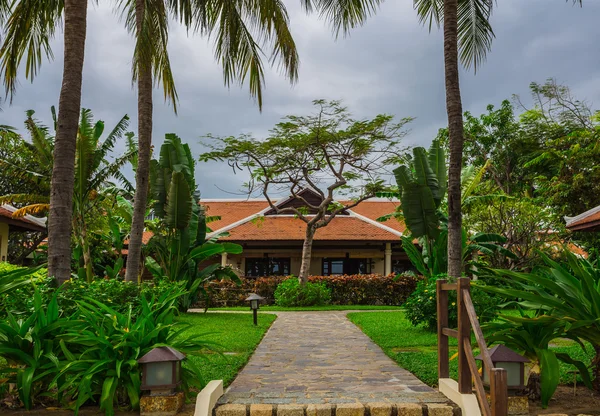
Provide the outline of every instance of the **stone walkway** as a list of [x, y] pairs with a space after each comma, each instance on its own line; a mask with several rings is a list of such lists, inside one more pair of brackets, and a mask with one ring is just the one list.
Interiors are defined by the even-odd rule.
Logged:
[[246, 404], [279, 404], [356, 403], [381, 402], [444, 403], [448, 400], [440, 393], [424, 384], [409, 372], [401, 368], [393, 361], [357, 327], [346, 318], [346, 312], [281, 312], [247, 364], [227, 390], [219, 403]]

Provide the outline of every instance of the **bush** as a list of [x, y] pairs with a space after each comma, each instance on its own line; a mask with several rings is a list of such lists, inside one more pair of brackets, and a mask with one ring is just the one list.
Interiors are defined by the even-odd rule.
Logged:
[[[436, 279], [446, 278], [445, 274], [429, 279], [424, 279], [418, 282], [417, 287], [405, 303], [407, 319], [415, 326], [422, 325], [427, 329], [433, 331], [437, 329], [437, 316]], [[485, 292], [476, 288], [472, 288], [471, 295], [474, 306], [480, 323], [488, 322], [494, 318], [499, 304], [504, 300], [500, 298], [491, 296]], [[457, 327], [456, 291], [448, 291], [449, 313], [449, 327]]]
[[[403, 304], [416, 287], [417, 279], [411, 275], [402, 275], [396, 279], [394, 275], [384, 276], [371, 274], [371, 275], [310, 276], [308, 282], [317, 283], [324, 283], [327, 288], [331, 290], [331, 304], [340, 305], [388, 305], [393, 306]], [[211, 282], [207, 287], [209, 294], [209, 307], [249, 306], [245, 299], [249, 293], [256, 293], [265, 298], [264, 304], [273, 304], [275, 300], [275, 291], [279, 284], [291, 277], [274, 276], [276, 277], [242, 278], [242, 285], [238, 286], [230, 281], [219, 281]], [[200, 299], [199, 307], [206, 307], [206, 299]]]
[[296, 278], [291, 278], [279, 284], [275, 292], [275, 303], [279, 306], [287, 307], [306, 306], [318, 306], [330, 303], [331, 299], [331, 290], [327, 288], [323, 282], [317, 283], [306, 282], [302, 286]]

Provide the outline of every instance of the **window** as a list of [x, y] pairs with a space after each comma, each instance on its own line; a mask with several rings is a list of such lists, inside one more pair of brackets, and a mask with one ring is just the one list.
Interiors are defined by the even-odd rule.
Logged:
[[286, 276], [290, 274], [290, 258], [272, 258], [263, 257], [259, 258], [246, 258], [245, 267], [245, 276], [250, 277], [277, 276]]
[[370, 264], [369, 259], [336, 258], [324, 258], [322, 264], [322, 274], [325, 276], [347, 274], [349, 275], [354, 274], [366, 274], [370, 272]]
[[392, 272], [396, 274], [405, 272], [410, 271], [417, 271], [409, 260], [394, 260], [393, 258], [392, 263]]

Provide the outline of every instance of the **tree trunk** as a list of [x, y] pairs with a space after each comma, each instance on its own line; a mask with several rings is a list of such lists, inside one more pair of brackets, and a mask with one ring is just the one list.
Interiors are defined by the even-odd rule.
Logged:
[[[141, 249], [146, 207], [148, 195], [152, 134], [152, 123], [153, 111], [152, 92], [153, 88], [151, 63], [140, 60], [138, 71], [138, 164], [136, 172], [136, 189], [134, 198], [133, 215], [128, 250], [125, 281], [138, 281], [141, 273]], [[144, 12], [144, 0], [136, 0], [136, 22], [138, 39], [142, 29]]]
[[86, 273], [86, 279], [88, 283], [91, 283], [93, 279], [93, 270], [90, 246], [89, 242], [87, 238], [87, 231], [85, 223], [83, 218], [81, 218], [81, 241], [84, 261], [84, 265]]
[[59, 285], [70, 278], [71, 268], [71, 223], [73, 208], [74, 170], [77, 133], [81, 103], [82, 77], [86, 35], [87, 0], [64, 0], [64, 64], [62, 84], [59, 101], [59, 110], [57, 122], [57, 130], [53, 155], [53, 166], [51, 184], [50, 207], [48, 222], [48, 275], [56, 278]]
[[462, 275], [462, 236], [461, 230], [462, 226], [461, 203], [461, 176], [463, 145], [463, 128], [462, 109], [459, 80], [457, 29], [457, 0], [444, 0], [444, 56], [445, 72], [446, 102], [448, 121], [450, 158], [448, 180], [448, 275], [456, 279]]
[[305, 239], [303, 243], [302, 258], [300, 272], [298, 278], [300, 284], [304, 284], [308, 282], [308, 277], [310, 268], [312, 252], [312, 246], [315, 233], [316, 229], [307, 224]]

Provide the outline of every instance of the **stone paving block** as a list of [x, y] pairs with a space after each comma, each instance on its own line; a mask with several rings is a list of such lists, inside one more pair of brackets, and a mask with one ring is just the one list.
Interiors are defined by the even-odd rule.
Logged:
[[250, 416], [273, 416], [273, 406], [269, 404], [252, 404], [250, 407]]
[[396, 403], [397, 411], [397, 416], [423, 416], [423, 409], [421, 404], [415, 403]]
[[329, 404], [309, 404], [306, 408], [306, 416], [332, 416], [333, 407]]
[[363, 405], [359, 403], [345, 403], [343, 404], [338, 404], [336, 407], [336, 416], [364, 416], [365, 412], [365, 409]]
[[367, 406], [370, 412], [370, 416], [392, 416], [392, 413], [393, 407], [391, 403], [378, 402], [376, 403], [368, 403]]
[[304, 416], [304, 407], [303, 405], [293, 404], [283, 404], [277, 406], [277, 416]]
[[428, 415], [431, 416], [453, 416], [453, 409], [451, 406], [442, 404], [429, 404], [427, 405], [428, 409]]
[[216, 408], [216, 416], [246, 416], [247, 405], [241, 404], [226, 404]]

